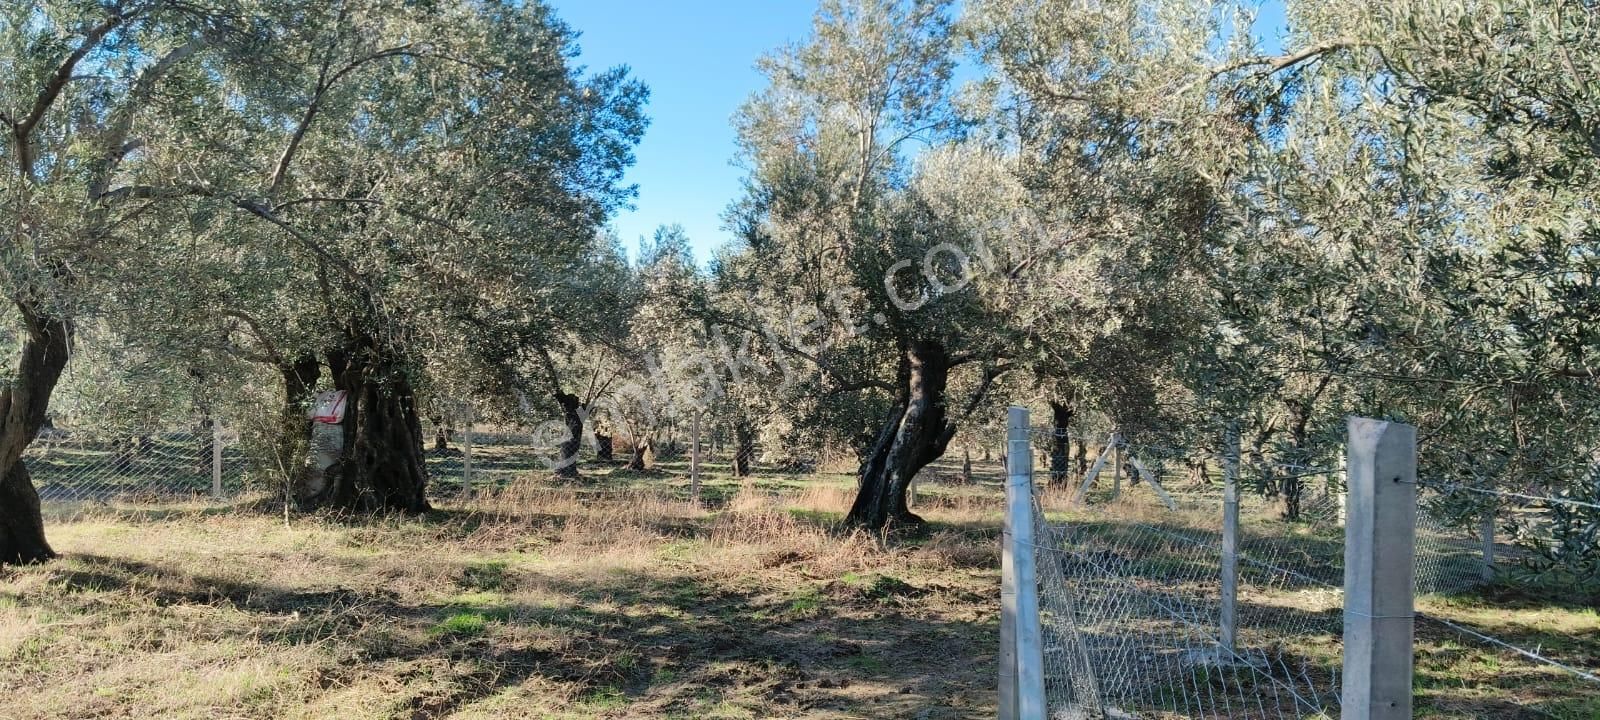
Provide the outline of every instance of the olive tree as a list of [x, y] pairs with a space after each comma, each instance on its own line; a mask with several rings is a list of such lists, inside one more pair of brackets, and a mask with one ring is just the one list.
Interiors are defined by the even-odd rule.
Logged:
[[205, 58], [227, 58], [255, 44], [254, 24], [232, 4], [119, 0], [111, 3], [61, 2], [10, 4], [0, 16], [0, 118], [5, 238], [0, 246], [1, 286], [12, 311], [5, 322], [17, 332], [19, 356], [0, 394], [0, 562], [38, 562], [54, 556], [43, 532], [36, 492], [21, 456], [46, 420], [51, 396], [70, 355], [76, 323], [94, 311], [95, 280], [110, 274], [127, 251], [120, 244], [132, 221], [161, 200], [129, 189], [145, 176], [143, 159], [165, 153], [182, 153], [201, 164], [218, 149], [188, 145], [168, 123], [196, 120], [185, 98], [208, 80], [196, 67]]

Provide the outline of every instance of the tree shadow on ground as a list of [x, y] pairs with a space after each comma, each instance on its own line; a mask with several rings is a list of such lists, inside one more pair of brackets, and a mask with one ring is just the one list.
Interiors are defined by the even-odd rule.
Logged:
[[[422, 717], [441, 717], [533, 680], [560, 682], [584, 695], [615, 695], [629, 701], [630, 714], [701, 714], [710, 703], [735, 702], [762, 716], [786, 716], [812, 712], [859, 710], [865, 704], [932, 718], [969, 716], [985, 707], [994, 669], [994, 617], [949, 620], [925, 609], [928, 602], [974, 603], [971, 589], [901, 582], [855, 585], [834, 580], [788, 588], [743, 587], [736, 578], [703, 578], [670, 566], [577, 578], [526, 570], [493, 580], [490, 594], [463, 558], [460, 576], [436, 598], [407, 597], [381, 587], [351, 588], [335, 578], [309, 587], [239, 580], [184, 569], [181, 565], [78, 553], [53, 566], [53, 592], [69, 596], [114, 593], [151, 608], [202, 606], [238, 613], [242, 620], [205, 629], [225, 638], [297, 646], [340, 646], [339, 655], [362, 660], [320, 670], [315, 685], [338, 688], [395, 663], [442, 662], [454, 669], [449, 687], [412, 698], [412, 710]], [[569, 599], [548, 604], [510, 600], [523, 585]], [[23, 608], [43, 598], [12, 594], [7, 600]]]

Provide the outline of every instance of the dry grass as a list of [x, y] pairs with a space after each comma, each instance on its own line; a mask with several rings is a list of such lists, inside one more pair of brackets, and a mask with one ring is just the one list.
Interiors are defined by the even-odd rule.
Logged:
[[[51, 518], [52, 540], [65, 558], [48, 566], [0, 570], [0, 678], [0, 718], [172, 717], [177, 718], [992, 718], [996, 672], [998, 473], [986, 463], [975, 485], [924, 485], [914, 507], [930, 524], [915, 534], [887, 537], [835, 530], [854, 496], [850, 477], [831, 474], [707, 479], [701, 504], [690, 504], [684, 479], [673, 473], [556, 485], [533, 478], [468, 498], [424, 518], [344, 522], [318, 517], [288, 518], [261, 503], [220, 510], [203, 504], [62, 510]], [[1419, 694], [1430, 718], [1523, 717], [1522, 708], [1569, 696], [1561, 717], [1583, 718], [1587, 705], [1569, 682], [1519, 672], [1502, 656], [1420, 628]], [[1508, 611], [1468, 599], [1427, 598], [1428, 609], [1495, 632], [1582, 648], [1600, 646], [1600, 622], [1592, 609], [1537, 605]], [[1154, 511], [1130, 499], [1114, 515], [1140, 522], [1214, 522], [1214, 518]], [[1081, 521], [1084, 509], [1066, 507], [1066, 490], [1049, 489], [1044, 507]], [[1281, 600], [1305, 612], [1305, 599], [1285, 595]]]
[[0, 658], [0, 718], [196, 717], [485, 718], [752, 718], [979, 717], [993, 714], [996, 556], [992, 523], [976, 500], [923, 498], [931, 526], [917, 535], [890, 539], [832, 530], [830, 520], [848, 509], [850, 490], [835, 483], [797, 484], [784, 480], [728, 487], [704, 507], [688, 503], [679, 486], [551, 486], [530, 480], [422, 518], [344, 522], [240, 508], [224, 511], [196, 506], [75, 512], [52, 525], [52, 540], [65, 557], [52, 565], [0, 571]]

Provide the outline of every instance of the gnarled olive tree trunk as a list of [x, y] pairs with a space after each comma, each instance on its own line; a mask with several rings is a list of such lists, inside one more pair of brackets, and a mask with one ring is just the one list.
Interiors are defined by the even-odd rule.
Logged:
[[425, 493], [428, 478], [423, 453], [423, 437], [415, 396], [402, 363], [392, 353], [382, 350], [370, 338], [358, 337], [326, 353], [336, 389], [347, 392], [346, 411], [341, 425], [343, 444], [338, 458], [325, 474], [325, 483], [317, 494], [301, 498], [303, 507], [328, 507], [357, 512], [398, 511], [417, 514], [430, 509]]
[[626, 466], [627, 470], [639, 472], [653, 471], [655, 466], [656, 454], [653, 435], [646, 435], [642, 437], [634, 437], [630, 459]]
[[1052, 435], [1050, 455], [1050, 480], [1052, 484], [1063, 482], [1070, 474], [1070, 425], [1074, 416], [1074, 408], [1069, 404], [1053, 400], [1049, 402], [1052, 412]]
[[556, 476], [564, 478], [576, 478], [580, 476], [578, 462], [584, 430], [583, 406], [578, 396], [558, 390], [554, 395], [562, 414], [563, 423], [566, 429], [565, 439], [560, 443], [558, 460], [555, 471]]
[[308, 411], [314, 398], [316, 385], [321, 375], [321, 363], [314, 355], [306, 354], [278, 362], [276, 366], [284, 385], [283, 405], [280, 410], [280, 428], [274, 453], [287, 488], [303, 487], [308, 469], [306, 459], [309, 447], [312, 424]]
[[434, 441], [433, 452], [441, 454], [449, 451], [449, 445], [453, 433], [452, 428], [444, 416], [439, 415], [429, 417], [434, 429]]
[[922, 519], [907, 509], [906, 494], [910, 482], [920, 470], [943, 454], [956, 428], [947, 410], [946, 387], [951, 365], [949, 354], [940, 342], [918, 341], [904, 347], [899, 375], [901, 394], [892, 407], [860, 469], [858, 494], [846, 519], [847, 523], [875, 530], [892, 523], [921, 523]]
[[9, 386], [0, 391], [0, 501], [0, 564], [26, 564], [46, 561], [56, 556], [45, 537], [38, 494], [21, 456], [45, 423], [49, 399], [68, 360], [73, 327], [70, 320], [48, 314], [32, 301], [16, 300], [23, 321], [25, 333], [16, 374]]
[[754, 428], [749, 420], [741, 417], [734, 423], [735, 447], [732, 459], [732, 466], [733, 474], [737, 477], [746, 477], [750, 475], [755, 452], [754, 442], [755, 436]]
[[1310, 414], [1310, 400], [1303, 402], [1287, 402], [1290, 421], [1289, 426], [1290, 454], [1285, 458], [1287, 467], [1281, 468], [1277, 480], [1277, 491], [1282, 505], [1281, 512], [1283, 519], [1289, 521], [1300, 521], [1303, 513], [1304, 480], [1301, 475], [1300, 465], [1304, 464]]

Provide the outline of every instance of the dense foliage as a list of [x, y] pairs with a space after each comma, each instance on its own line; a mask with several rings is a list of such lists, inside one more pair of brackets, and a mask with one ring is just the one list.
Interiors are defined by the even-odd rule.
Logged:
[[[305, 506], [425, 509], [421, 417], [446, 425], [469, 403], [479, 419], [550, 428], [555, 472], [578, 477], [583, 444], [605, 457], [617, 439], [638, 471], [698, 427], [750, 457], [800, 464], [843, 456], [859, 463], [860, 494], [848, 521], [871, 528], [919, 522], [904, 501], [910, 480], [946, 451], [997, 446], [993, 423], [1006, 401], [1045, 407], [1063, 434], [1114, 429], [1141, 441], [1215, 453], [1229, 428], [1239, 431], [1259, 489], [1298, 517], [1300, 480], [1269, 467], [1335, 463], [1346, 414], [1394, 418], [1420, 426], [1426, 480], [1600, 502], [1600, 190], [1600, 18], [1585, 0], [1287, 2], [1290, 35], [1265, 48], [1248, 3], [1229, 0], [822, 0], [810, 33], [757, 63], [767, 82], [734, 118], [747, 185], [725, 215], [736, 242], [699, 267], [680, 228], [664, 227], [632, 259], [602, 226], [632, 192], [621, 180], [644, 126], [644, 89], [621, 68], [588, 75], [576, 65], [574, 35], [539, 2], [303, 3], [272, 0], [75, 0], [11, 6], [0, 19], [4, 291], [11, 304], [0, 339], [20, 361], [0, 371], [0, 467], [6, 468], [2, 561], [46, 557], [30, 486], [20, 453], [50, 417], [120, 431], [185, 412], [251, 417], [264, 463]], [[1600, 513], [1573, 504], [1510, 528], [1535, 551], [1531, 570], [1580, 582], [1600, 582]], [[330, 387], [358, 398], [344, 432], [346, 457], [324, 477], [303, 470], [310, 394]], [[1488, 509], [1469, 497], [1452, 499], [1464, 524]], [[1052, 475], [1066, 476], [1066, 440], [1053, 450]]]

